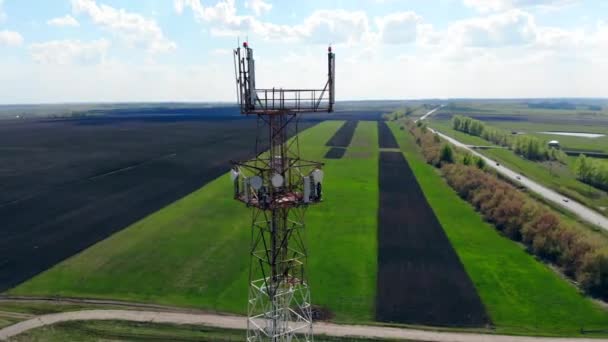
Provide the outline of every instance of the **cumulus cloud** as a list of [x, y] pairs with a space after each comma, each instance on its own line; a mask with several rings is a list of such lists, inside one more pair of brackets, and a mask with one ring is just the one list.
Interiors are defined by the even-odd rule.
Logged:
[[370, 33], [370, 27], [368, 18], [365, 12], [361, 11], [331, 10], [317, 10], [304, 20], [303, 24], [296, 26], [296, 30], [302, 33], [303, 37], [315, 43], [354, 43], [365, 39]]
[[16, 46], [21, 45], [23, 41], [23, 37], [22, 36], [19, 32], [6, 30], [1, 30], [0, 33], [0, 46], [4, 45], [5, 46]]
[[177, 13], [182, 14], [188, 7], [192, 11], [196, 20], [202, 22], [213, 24], [211, 33], [217, 36], [236, 36], [250, 33], [258, 35], [264, 39], [273, 39], [290, 40], [297, 39], [302, 33], [298, 30], [288, 25], [279, 25], [261, 21], [252, 16], [242, 15], [237, 15], [237, 13], [234, 0], [223, 0], [218, 2], [212, 6], [205, 6], [198, 0], [174, 0], [174, 6]]
[[554, 1], [544, 0], [539, 1], [525, 0], [490, 0], [486, 1], [466, 0], [468, 5], [475, 5], [482, 9], [506, 9], [500, 12], [466, 19], [450, 23], [447, 29], [437, 30], [430, 24], [426, 23], [421, 16], [411, 11], [392, 13], [382, 17], [374, 18], [375, 26], [370, 25], [370, 19], [365, 11], [333, 10], [316, 10], [299, 23], [291, 25], [283, 25], [261, 20], [254, 16], [238, 14], [234, 0], [221, 0], [209, 6], [203, 5], [200, 0], [174, 0], [174, 6], [177, 13], [182, 14], [187, 10], [191, 11], [197, 21], [210, 25], [211, 34], [217, 36], [242, 36], [247, 35], [262, 39], [283, 42], [294, 42], [352, 44], [364, 42], [366, 46], [382, 44], [406, 44], [415, 43], [421, 46], [444, 44], [458, 48], [491, 48], [528, 45], [538, 43], [547, 46], [565, 44], [564, 40], [574, 38], [566, 33], [552, 30], [542, 30], [537, 27], [533, 15], [523, 10], [509, 7], [516, 6], [545, 5], [563, 3], [567, 0]]
[[379, 28], [381, 37], [383, 42], [389, 44], [397, 44], [410, 43], [415, 41], [417, 36], [419, 26], [422, 22], [422, 18], [415, 13], [410, 11], [406, 12], [403, 12], [391, 14], [381, 18], [377, 18], [376, 22]]
[[[527, 47], [536, 51], [551, 49], [556, 50], [581, 49], [579, 48], [594, 49], [602, 45], [597, 40], [599, 28], [594, 32], [581, 29], [567, 29], [539, 25], [532, 14], [518, 9], [513, 9], [504, 12], [465, 19], [451, 23], [445, 30], [435, 30], [431, 24], [421, 24], [418, 29], [418, 40], [424, 45], [441, 45], [445, 51], [449, 51], [453, 54], [468, 55], [472, 51], [464, 49], [476, 49], [475, 53], [482, 54], [484, 49]], [[573, 52], [569, 52], [581, 55], [581, 51]]]
[[62, 17], [53, 18], [47, 21], [47, 24], [51, 26], [64, 27], [77, 27], [79, 26], [79, 22], [72, 16], [68, 14]]
[[586, 33], [580, 30], [575, 30], [571, 31], [559, 28], [551, 27], [539, 27], [537, 30], [537, 46], [541, 48], [560, 49], [566, 49], [577, 48], [586, 43], [589, 38]]
[[556, 9], [571, 4], [575, 3], [579, 0], [463, 0], [465, 5], [478, 11], [482, 12], [501, 11], [516, 8], [533, 7], [537, 7], [545, 9]]
[[[392, 13], [377, 17], [361, 11], [343, 10], [319, 10], [307, 13], [295, 22], [285, 26], [259, 16], [251, 6], [246, 10], [231, 0], [174, 0], [175, 10], [202, 23], [211, 35], [248, 35], [256, 40], [270, 40], [269, 49], [280, 49], [282, 42], [300, 42], [277, 54], [262, 54], [258, 64], [258, 82], [260, 86], [308, 87], [315, 88], [323, 84], [327, 66], [323, 52], [309, 46], [314, 43], [358, 44], [356, 49], [336, 47], [341, 67], [337, 68], [341, 99], [459, 97], [605, 96], [603, 86], [608, 70], [604, 62], [608, 53], [608, 23], [601, 22], [595, 27], [581, 24], [578, 28], [548, 27], [535, 20], [539, 7], [566, 3], [557, 1], [508, 1], [486, 0], [476, 2], [483, 5], [473, 17], [444, 23], [446, 26], [434, 26], [414, 12]], [[75, 98], [94, 101], [201, 101], [234, 100], [234, 90], [232, 65], [224, 61], [231, 50], [215, 46], [210, 47], [201, 65], [157, 64], [153, 58], [144, 63], [115, 60], [106, 56], [110, 51], [109, 42], [68, 40], [33, 44], [29, 50], [34, 63], [13, 59], [0, 65], [0, 92], [13, 101], [71, 101]], [[80, 0], [73, 3], [87, 3], [95, 6], [74, 8], [73, 15], [81, 21], [89, 20], [128, 42], [148, 48], [155, 35], [132, 28], [130, 14], [122, 10], [105, 11], [101, 0]], [[157, 26], [162, 39], [168, 40], [153, 19], [135, 14]], [[402, 73], [395, 73], [407, 66], [409, 82], [404, 83]], [[127, 40], [126, 34], [147, 37], [142, 39]], [[406, 48], [396, 48], [389, 44], [412, 44]], [[284, 70], [298, 70], [297, 78]], [[35, 77], [38, 82], [25, 82]], [[132, 87], [132, 92], [120, 91]]]
[[237, 14], [235, 0], [222, 0], [211, 6], [204, 6], [200, 0], [174, 0], [174, 6], [177, 13], [182, 14], [188, 8], [192, 11], [197, 21], [212, 24], [211, 34], [218, 36], [235, 36], [249, 34], [268, 40], [289, 41], [297, 41], [306, 40], [318, 43], [344, 43], [360, 41], [366, 38], [370, 32], [369, 20], [365, 12], [361, 11], [329, 10], [316, 10], [300, 24], [292, 25], [281, 25], [259, 20], [253, 16]]
[[252, 10], [255, 14], [257, 16], [259, 16], [265, 13], [270, 11], [272, 8], [272, 4], [268, 3], [263, 0], [249, 0], [245, 3], [245, 7]]
[[118, 36], [124, 41], [131, 45], [143, 45], [150, 53], [167, 52], [176, 49], [176, 44], [167, 38], [155, 20], [147, 18], [140, 14], [136, 13], [128, 12], [123, 9], [117, 9], [104, 4], [97, 4], [95, 0], [72, 0], [72, 10], [76, 15], [83, 14], [89, 16], [94, 23]]
[[447, 34], [448, 39], [463, 46], [482, 47], [494, 47], [520, 45], [533, 43], [536, 39], [536, 25], [533, 16], [526, 12], [519, 10], [511, 10], [503, 13], [482, 17], [473, 18], [460, 21], [450, 25]]
[[83, 64], [96, 64], [104, 61], [107, 51], [110, 46], [110, 42], [105, 39], [100, 39], [89, 42], [82, 42], [79, 40], [57, 40], [39, 43], [34, 43], [29, 46], [30, 55], [35, 62], [43, 64], [56, 64], [60, 65]]

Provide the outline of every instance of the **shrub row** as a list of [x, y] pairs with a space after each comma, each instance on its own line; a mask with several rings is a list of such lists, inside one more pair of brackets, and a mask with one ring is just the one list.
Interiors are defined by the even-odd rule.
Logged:
[[502, 130], [490, 127], [481, 121], [464, 116], [457, 115], [452, 118], [452, 125], [454, 129], [471, 135], [480, 137], [498, 145], [507, 147], [511, 149], [516, 153], [523, 156], [527, 159], [534, 160], [550, 160], [565, 161], [566, 155], [560, 150], [553, 148], [547, 147], [543, 141], [535, 137], [530, 136], [514, 135]]
[[459, 161], [467, 165], [475, 165], [480, 168], [484, 168], [485, 164], [484, 160], [469, 153], [456, 148], [452, 148], [450, 144], [441, 141], [438, 135], [431, 132], [423, 122], [419, 121], [414, 125], [413, 121], [408, 121], [406, 124], [409, 130], [416, 138], [416, 142], [421, 148], [426, 162], [439, 168], [443, 164]]
[[405, 107], [405, 108], [393, 111], [393, 112], [387, 114], [383, 114], [383, 118], [388, 121], [395, 121], [400, 119], [411, 115], [414, 111], [414, 109], [409, 107]]
[[[408, 128], [415, 137], [427, 162], [440, 168], [449, 185], [464, 199], [470, 203], [491, 223], [506, 236], [527, 246], [529, 252], [560, 267], [567, 276], [577, 281], [582, 289], [591, 295], [608, 300], [608, 249], [583, 228], [565, 224], [557, 214], [524, 194], [507, 182], [498, 178], [495, 174], [475, 166], [470, 155], [464, 154], [463, 158], [453, 157], [454, 163], [440, 160], [442, 142], [436, 135], [422, 127], [409, 124]], [[458, 150], [455, 154], [463, 154]]]
[[604, 190], [608, 190], [608, 162], [594, 159], [586, 157], [584, 154], [581, 154], [576, 161], [575, 166], [575, 173], [579, 180]]

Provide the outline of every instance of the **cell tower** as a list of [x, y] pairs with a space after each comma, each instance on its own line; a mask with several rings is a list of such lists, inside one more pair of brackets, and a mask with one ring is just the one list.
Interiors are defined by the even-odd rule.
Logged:
[[328, 79], [323, 89], [257, 89], [255, 82], [255, 67], [252, 49], [246, 43], [234, 50], [234, 57], [238, 103], [242, 114], [257, 116], [258, 136], [255, 143], [256, 157], [250, 160], [232, 163], [231, 178], [234, 184], [234, 198], [252, 209], [252, 228], [248, 304], [248, 324], [247, 341], [312, 341], [312, 312], [309, 286], [306, 281], [305, 267], [307, 255], [303, 239], [304, 215], [307, 207], [322, 200], [323, 163], [305, 160], [300, 157], [297, 127], [301, 114], [315, 112], [332, 112], [334, 103], [335, 56], [330, 47], [328, 51]]

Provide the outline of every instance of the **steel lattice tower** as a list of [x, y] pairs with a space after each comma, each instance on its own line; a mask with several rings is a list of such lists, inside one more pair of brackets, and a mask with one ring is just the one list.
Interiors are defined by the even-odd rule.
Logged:
[[305, 269], [307, 255], [303, 237], [305, 210], [311, 205], [322, 201], [323, 163], [305, 160], [300, 157], [298, 134], [298, 120], [303, 113], [318, 112], [332, 112], [334, 103], [335, 56], [329, 47], [328, 56], [328, 79], [323, 89], [256, 89], [255, 84], [255, 68], [252, 49], [246, 43], [234, 50], [238, 102], [243, 115], [257, 115], [258, 135], [256, 142], [256, 157], [250, 160], [233, 163], [231, 174], [234, 185], [234, 198], [244, 203], [252, 209], [252, 225], [248, 304], [248, 324], [247, 341], [312, 341], [312, 312], [310, 294]]

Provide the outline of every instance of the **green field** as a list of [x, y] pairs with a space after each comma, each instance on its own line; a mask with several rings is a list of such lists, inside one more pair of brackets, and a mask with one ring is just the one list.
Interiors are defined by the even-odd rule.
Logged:
[[592, 125], [578, 125], [566, 124], [544, 123], [534, 123], [528, 122], [524, 123], [500, 122], [490, 122], [491, 125], [499, 128], [521, 132], [535, 136], [543, 140], [558, 140], [563, 148], [567, 150], [577, 150], [601, 152], [608, 153], [608, 136], [594, 138], [578, 137], [538, 133], [541, 132], [561, 131], [570, 132], [597, 133], [604, 134], [608, 134], [608, 127], [600, 125], [596, 126]]
[[[249, 210], [231, 198], [232, 188], [227, 176], [222, 176], [204, 187], [11, 290], [9, 294], [106, 298], [156, 303], [244, 314], [246, 309], [250, 228]], [[424, 163], [411, 138], [394, 123], [390, 124], [427, 197], [479, 293], [498, 332], [522, 334], [577, 335], [581, 328], [595, 329], [608, 326], [608, 313], [583, 296], [557, 274], [525, 252], [521, 246], [501, 236], [447, 186], [434, 168]], [[308, 210], [306, 238], [309, 257], [308, 270], [314, 304], [329, 308], [335, 315], [335, 322], [373, 322], [376, 287], [377, 256], [378, 167], [377, 122], [362, 122], [358, 125], [353, 142], [342, 159], [325, 161], [324, 202]], [[343, 122], [327, 121], [301, 133], [302, 154], [305, 158], [321, 160], [328, 149], [324, 144]]]
[[[559, 109], [537, 108], [530, 108], [527, 103], [527, 100], [472, 100], [470, 101], [455, 101], [448, 104], [445, 109], [457, 114], [467, 115], [474, 114], [480, 114], [498, 117], [503, 116], [526, 117], [533, 116], [550, 118], [565, 118], [570, 117], [582, 119], [589, 118], [599, 118], [608, 116], [608, 104], [605, 100], [599, 101], [590, 100], [566, 101], [576, 105], [576, 109]], [[599, 111], [589, 109], [589, 105], [598, 105], [603, 108]], [[537, 100], [530, 102], [539, 102]]]
[[469, 204], [461, 199], [443, 180], [435, 168], [425, 163], [411, 135], [399, 129], [395, 123], [390, 125], [401, 147], [427, 198], [477, 289], [484, 304], [498, 332], [519, 334], [578, 335], [581, 328], [603, 328], [608, 326], [608, 312], [579, 293], [577, 289], [525, 251], [523, 247], [502, 236], [490, 225], [484, 222]]
[[[336, 160], [326, 160], [324, 186], [326, 195], [325, 202], [307, 211], [307, 241], [309, 252], [309, 275], [314, 303], [332, 309], [338, 321], [373, 321], [375, 297], [377, 265], [376, 261], [377, 251], [378, 169], [378, 143], [376, 122], [367, 122], [361, 121], [358, 125], [351, 145], [342, 159]], [[317, 144], [323, 144], [329, 139], [319, 138]]]
[[[608, 153], [608, 136], [597, 138], [576, 137], [538, 133], [552, 131], [594, 133], [608, 134], [608, 103], [604, 101], [587, 100], [575, 101], [577, 108], [573, 109], [558, 110], [529, 108], [524, 100], [518, 101], [512, 100], [508, 101], [491, 101], [457, 102], [449, 104], [437, 113], [435, 115], [447, 112], [467, 116], [478, 116], [489, 125], [509, 131], [514, 131], [532, 135], [544, 140], [558, 140], [565, 150], [582, 150]], [[590, 104], [599, 105], [603, 108], [600, 112], [587, 109]], [[451, 125], [443, 116], [435, 122], [441, 125]]]
[[[577, 180], [574, 170], [574, 157], [568, 157], [566, 165], [555, 162], [535, 162], [518, 156], [510, 150], [497, 148], [495, 149], [479, 150], [479, 152], [494, 160], [498, 161], [514, 171], [519, 173], [579, 202], [596, 209], [602, 213], [608, 205], [608, 193]], [[433, 120], [428, 124], [439, 131], [464, 143], [472, 145], [477, 145], [494, 146], [493, 144], [479, 137], [474, 136], [452, 129], [450, 121], [442, 120]], [[543, 139], [549, 139], [541, 133], [539, 136]]]
[[496, 146], [496, 145], [480, 137], [476, 136], [470, 135], [466, 133], [459, 131], [453, 129], [451, 121], [441, 120], [436, 120], [432, 118], [426, 121], [430, 127], [439, 131], [456, 139], [461, 142], [469, 145], [482, 146]]
[[[10, 291], [11, 294], [50, 295], [108, 298], [202, 308], [244, 314], [246, 310], [250, 233], [250, 213], [243, 205], [233, 200], [231, 184], [227, 176], [222, 176], [195, 192], [142, 220]], [[307, 211], [307, 235], [309, 258], [309, 272], [314, 302], [333, 311], [338, 321], [372, 321], [376, 271], [377, 153], [376, 122], [360, 123], [356, 132], [359, 152], [367, 152], [365, 158], [349, 158], [326, 161], [325, 201]], [[321, 159], [329, 148], [324, 145], [342, 123], [333, 121], [322, 123], [301, 134], [302, 155], [309, 159]]]

